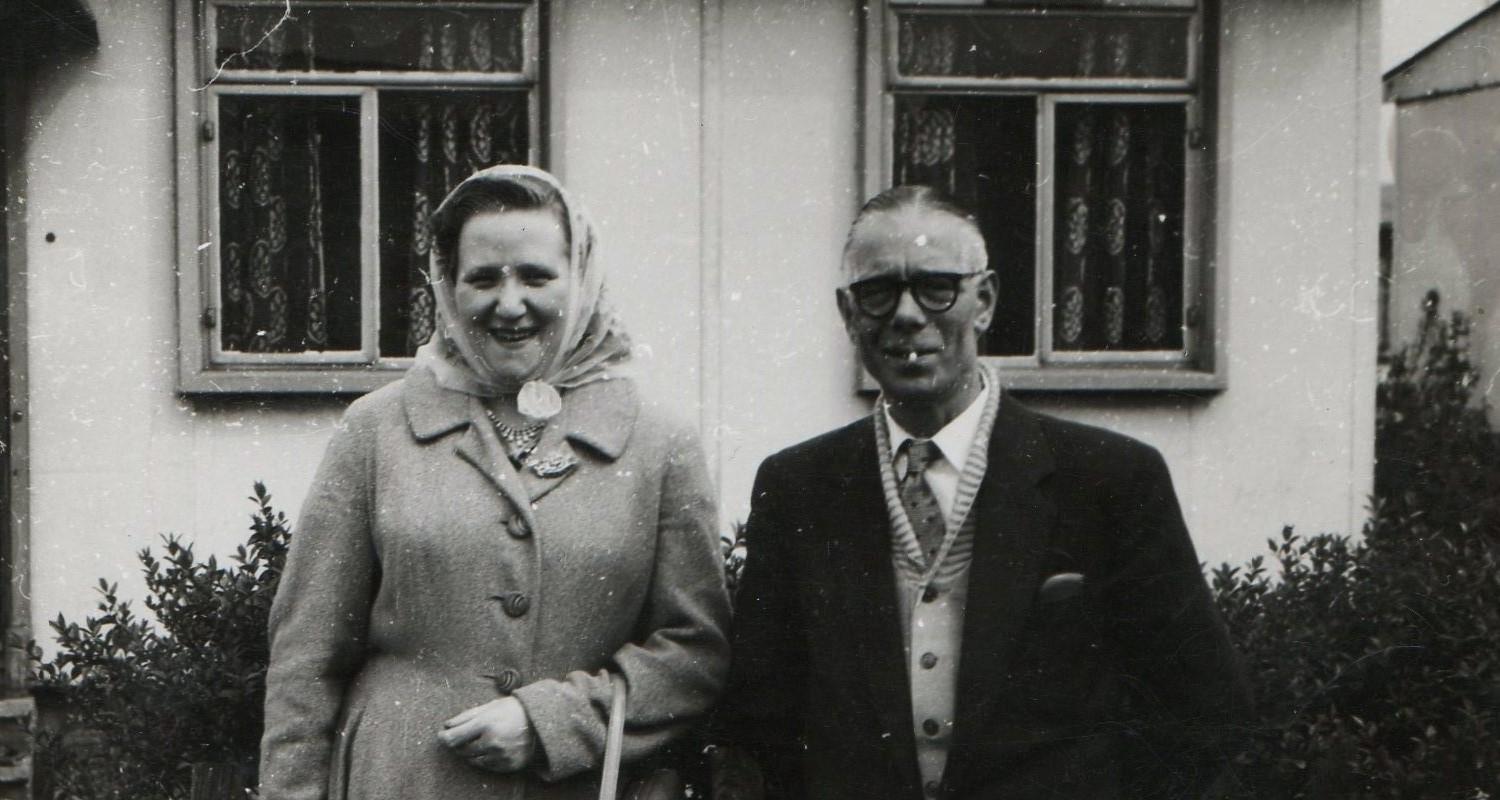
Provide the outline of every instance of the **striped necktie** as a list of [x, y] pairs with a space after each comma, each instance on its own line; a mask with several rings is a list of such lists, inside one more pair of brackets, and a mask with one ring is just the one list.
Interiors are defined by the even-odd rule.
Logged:
[[906, 456], [906, 469], [899, 486], [899, 494], [908, 518], [920, 544], [926, 563], [930, 565], [935, 558], [946, 532], [946, 528], [941, 509], [924, 476], [925, 470], [936, 459], [941, 457], [941, 450], [929, 439], [909, 439], [902, 446]]

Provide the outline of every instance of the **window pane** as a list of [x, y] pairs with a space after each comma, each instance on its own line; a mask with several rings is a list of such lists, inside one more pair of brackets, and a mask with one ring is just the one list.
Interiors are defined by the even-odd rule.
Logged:
[[477, 169], [497, 163], [527, 163], [530, 131], [526, 90], [494, 92], [445, 92], [383, 91], [380, 96], [381, 331], [379, 348], [383, 357], [409, 356], [430, 336], [433, 326], [433, 302], [427, 283], [430, 247], [429, 215], [454, 186]]
[[1183, 222], [1185, 171], [1185, 108], [1179, 104], [1124, 105], [1069, 103], [1056, 106], [1054, 265], [1054, 348], [1058, 350], [1179, 350], [1183, 345]]
[[1052, 14], [1043, 16], [1003, 12], [974, 14], [899, 14], [897, 63], [900, 76], [1057, 79], [1062, 78], [1187, 78], [1189, 17], [1112, 14]]
[[293, 2], [290, 16], [283, 5], [265, 6], [226, 4], [216, 8], [216, 64], [225, 69], [350, 72], [374, 70], [420, 72], [521, 72], [524, 64], [522, 10], [474, 7], [386, 8], [368, 5], [340, 5]]
[[897, 94], [892, 178], [896, 185], [922, 183], [940, 188], [974, 211], [984, 233], [991, 266], [1000, 276], [1000, 297], [996, 317], [981, 346], [987, 355], [1027, 355], [1035, 352], [1036, 99], [1031, 97]]
[[309, 351], [360, 350], [360, 205], [359, 100], [347, 97], [304, 97], [220, 94], [219, 99], [220, 344], [225, 351], [290, 353]]

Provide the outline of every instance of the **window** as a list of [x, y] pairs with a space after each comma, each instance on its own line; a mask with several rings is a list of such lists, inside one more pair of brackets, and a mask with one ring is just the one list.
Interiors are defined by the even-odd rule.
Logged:
[[1214, 367], [1211, 288], [1204, 258], [1212, 162], [1207, 156], [1209, 98], [1205, 88], [1204, 11], [1196, 0], [1120, 0], [965, 3], [890, 0], [871, 5], [866, 42], [867, 178], [870, 194], [892, 184], [927, 183], [945, 190], [975, 211], [1001, 284], [999, 311], [981, 345], [1016, 388], [1081, 390], [1218, 389]]
[[452, 186], [480, 167], [503, 162], [539, 162], [539, 11], [535, 2], [402, 2], [375, 0], [179, 0], [178, 30], [181, 389], [190, 392], [365, 391], [396, 376], [434, 327], [434, 303], [426, 285], [430, 240], [428, 217]]

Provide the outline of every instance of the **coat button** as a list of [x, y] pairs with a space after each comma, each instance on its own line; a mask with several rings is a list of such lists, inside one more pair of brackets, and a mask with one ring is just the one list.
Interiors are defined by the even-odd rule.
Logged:
[[922, 729], [925, 734], [929, 736], [937, 736], [941, 729], [940, 723], [933, 719], [925, 719], [922, 724]]
[[502, 608], [507, 615], [513, 618], [518, 618], [526, 614], [530, 607], [530, 601], [528, 596], [521, 592], [509, 592], [501, 597]]
[[923, 787], [925, 796], [929, 798], [935, 798], [939, 795], [940, 787], [939, 783], [936, 781], [927, 781]]
[[510, 668], [506, 668], [495, 675], [485, 676], [491, 678], [496, 689], [500, 692], [508, 694], [518, 688], [520, 683], [520, 674], [517, 670]]
[[920, 664], [925, 669], [933, 669], [937, 664], [939, 660], [938, 656], [930, 652], [926, 652], [920, 658]]
[[510, 518], [505, 523], [507, 531], [512, 538], [521, 539], [528, 538], [531, 534], [530, 528], [523, 517], [518, 515]]
[[922, 602], [930, 603], [936, 600], [939, 594], [939, 590], [932, 586], [926, 586], [921, 597]]

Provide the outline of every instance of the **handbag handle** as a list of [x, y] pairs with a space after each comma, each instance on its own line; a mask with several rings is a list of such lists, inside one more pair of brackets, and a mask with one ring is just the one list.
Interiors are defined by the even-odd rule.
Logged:
[[599, 796], [599, 800], [616, 800], [622, 754], [626, 704], [627, 698], [627, 685], [622, 676], [617, 673], [610, 673], [611, 703], [608, 721], [605, 751]]

